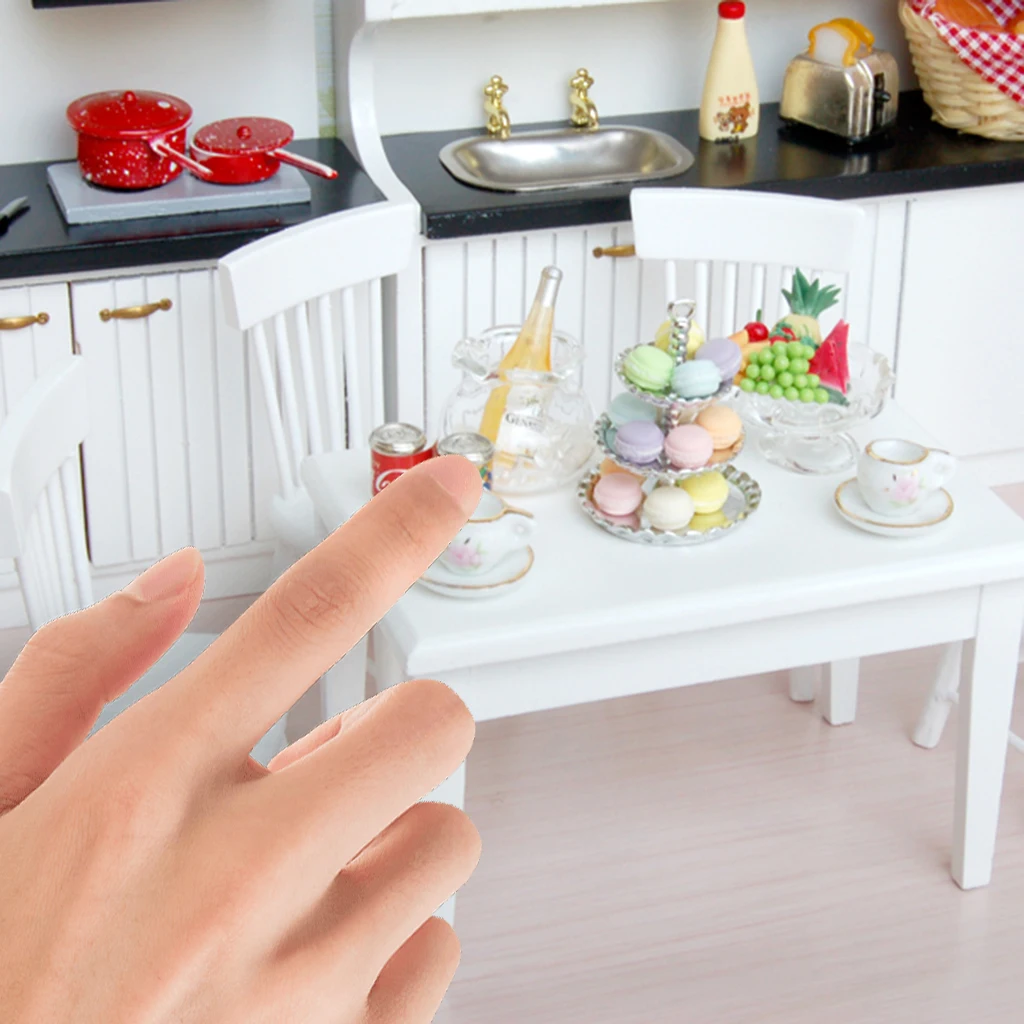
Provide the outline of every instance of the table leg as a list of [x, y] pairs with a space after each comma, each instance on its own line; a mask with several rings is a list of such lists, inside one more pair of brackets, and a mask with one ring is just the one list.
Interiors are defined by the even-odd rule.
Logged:
[[818, 665], [796, 667], [790, 671], [790, 698], [795, 702], [813, 702], [816, 698], [822, 675], [822, 666]]
[[820, 707], [823, 717], [833, 726], [849, 724], [855, 720], [858, 695], [859, 675], [859, 659], [853, 658], [831, 662], [825, 669], [820, 690]]
[[912, 739], [916, 745], [929, 749], [934, 748], [940, 740], [953, 705], [957, 703], [962, 669], [963, 645], [960, 641], [945, 646], [933, 686], [914, 731]]
[[988, 585], [981, 589], [976, 637], [966, 646], [960, 700], [952, 862], [952, 877], [962, 889], [969, 889], [989, 884], [993, 860], [1024, 613], [1024, 581]]
[[[455, 772], [439, 786], [423, 799], [430, 801], [447, 803], [464, 810], [465, 804], [466, 764], [464, 761]], [[454, 926], [454, 917], [456, 896], [452, 895], [434, 914]]]

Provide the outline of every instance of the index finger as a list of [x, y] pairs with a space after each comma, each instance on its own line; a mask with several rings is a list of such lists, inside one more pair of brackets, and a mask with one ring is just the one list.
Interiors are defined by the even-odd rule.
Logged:
[[195, 662], [163, 689], [162, 721], [177, 718], [192, 736], [215, 739], [218, 749], [245, 753], [322, 673], [336, 663], [391, 607], [445, 548], [478, 504], [481, 487], [479, 473], [471, 463], [457, 455], [429, 460], [402, 475], [327, 539], [291, 567]]

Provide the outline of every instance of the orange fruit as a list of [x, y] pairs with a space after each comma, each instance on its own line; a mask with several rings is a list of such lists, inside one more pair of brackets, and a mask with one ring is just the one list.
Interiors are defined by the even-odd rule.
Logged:
[[1019, 36], [1024, 35], [1024, 10], [1012, 18], [1005, 27], [1007, 31]]

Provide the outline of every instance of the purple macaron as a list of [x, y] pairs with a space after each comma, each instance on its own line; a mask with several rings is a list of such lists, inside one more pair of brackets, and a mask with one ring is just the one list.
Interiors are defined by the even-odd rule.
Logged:
[[742, 363], [742, 352], [738, 344], [727, 338], [711, 339], [699, 348], [695, 359], [708, 360], [714, 363], [718, 369], [723, 382], [733, 379], [739, 371]]
[[663, 450], [664, 436], [661, 430], [656, 424], [646, 421], [630, 421], [617, 429], [614, 444], [615, 451], [621, 458], [638, 465], [646, 465], [658, 459]]

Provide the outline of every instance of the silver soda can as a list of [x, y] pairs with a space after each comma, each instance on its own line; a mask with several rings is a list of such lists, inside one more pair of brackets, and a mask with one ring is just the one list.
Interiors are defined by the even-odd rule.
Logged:
[[471, 432], [460, 432], [447, 435], [436, 444], [436, 456], [453, 455], [461, 455], [477, 466], [485, 488], [490, 488], [492, 481], [492, 464], [495, 453], [495, 446], [488, 438], [480, 434]]

